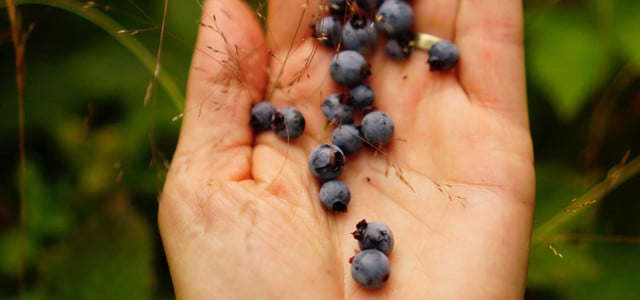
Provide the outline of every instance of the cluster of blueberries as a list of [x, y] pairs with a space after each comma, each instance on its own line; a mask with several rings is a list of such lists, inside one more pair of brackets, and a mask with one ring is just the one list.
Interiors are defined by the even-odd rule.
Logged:
[[306, 123], [305, 119], [300, 111], [293, 107], [286, 107], [276, 110], [270, 102], [266, 101], [261, 101], [253, 106], [251, 112], [250, 124], [255, 134], [264, 131], [272, 129], [278, 137], [286, 140], [295, 139], [303, 134]]
[[[331, 94], [322, 102], [321, 109], [329, 124], [336, 126], [332, 134], [332, 143], [319, 145], [310, 154], [308, 163], [312, 174], [324, 182], [321, 187], [319, 195], [321, 202], [328, 210], [345, 212], [351, 197], [348, 187], [336, 178], [342, 173], [346, 156], [357, 153], [362, 147], [363, 143], [377, 149], [390, 142], [394, 132], [394, 121], [385, 113], [374, 109], [373, 104], [376, 93], [363, 81], [371, 74], [370, 66], [365, 58], [373, 49], [377, 41], [377, 29], [384, 31], [389, 37], [386, 49], [388, 54], [395, 59], [404, 59], [410, 55], [409, 39], [413, 20], [413, 11], [410, 5], [402, 1], [389, 0], [385, 1], [344, 1], [329, 0], [327, 9], [329, 13], [312, 26], [312, 36], [327, 48], [340, 50], [335, 55], [330, 66], [330, 75], [337, 84], [345, 88], [348, 92]], [[393, 247], [393, 235], [388, 226], [380, 222], [367, 223], [364, 219], [356, 225], [353, 237], [358, 240], [360, 251], [350, 259], [352, 278], [360, 285], [368, 289], [379, 289], [388, 280], [390, 273], [390, 264], [387, 256]], [[354, 114], [364, 114], [359, 126], [354, 125]], [[374, 20], [366, 16], [375, 16]]]
[[350, 259], [352, 276], [355, 281], [362, 286], [368, 289], [376, 289], [384, 285], [388, 279], [390, 274], [390, 263], [387, 257], [393, 248], [394, 244], [394, 239], [393, 234], [389, 227], [385, 224], [380, 222], [367, 222], [364, 219], [356, 224], [356, 230], [352, 233], [353, 237], [357, 240], [360, 250], [355, 256]]
[[[403, 0], [327, 0], [326, 10], [328, 14], [312, 25], [312, 36], [326, 47], [337, 51], [330, 66], [330, 74], [333, 80], [349, 92], [330, 94], [321, 105], [322, 111], [329, 124], [337, 125], [333, 132], [331, 144], [322, 144], [313, 150], [309, 158], [309, 166], [313, 174], [324, 182], [320, 191], [320, 200], [327, 209], [344, 212], [350, 200], [350, 193], [348, 188], [336, 178], [342, 173], [346, 156], [356, 153], [361, 148], [363, 143], [376, 149], [390, 142], [394, 132], [394, 121], [384, 112], [374, 110], [373, 105], [375, 93], [364, 81], [371, 73], [370, 68], [365, 56], [373, 51], [378, 39], [378, 32], [382, 32], [386, 40], [385, 50], [389, 57], [396, 60], [408, 59], [416, 42], [416, 34], [412, 31], [414, 15], [411, 5]], [[438, 71], [449, 70], [457, 64], [458, 52], [454, 44], [448, 41], [429, 36], [428, 50], [430, 71]], [[354, 115], [360, 112], [364, 115], [359, 126], [354, 126]]]
[[[320, 106], [329, 126], [333, 126], [332, 141], [318, 146], [309, 154], [308, 165], [311, 173], [322, 182], [319, 194], [320, 201], [327, 210], [346, 213], [351, 197], [350, 189], [337, 178], [342, 174], [347, 156], [357, 153], [364, 144], [378, 151], [383, 146], [390, 142], [394, 133], [394, 122], [386, 113], [376, 110], [373, 105], [375, 94], [371, 87], [363, 82], [371, 75], [370, 66], [365, 57], [373, 51], [378, 39], [378, 32], [382, 32], [386, 40], [385, 50], [389, 57], [395, 60], [404, 60], [410, 57], [413, 47], [429, 51], [428, 61], [431, 71], [442, 71], [451, 69], [456, 65], [458, 58], [457, 48], [450, 42], [429, 36], [429, 41], [420, 45], [420, 40], [412, 30], [414, 14], [410, 4], [402, 0], [326, 0], [326, 15], [311, 27], [313, 36], [320, 44], [337, 51], [330, 66], [330, 77], [346, 91], [329, 95]], [[390, 268], [387, 256], [393, 247], [393, 233], [384, 223], [361, 220], [352, 235], [358, 240], [360, 251], [350, 259], [352, 276], [357, 283], [368, 289], [378, 289], [388, 280]], [[252, 106], [250, 124], [256, 133], [267, 130], [273, 130], [277, 136], [287, 141], [299, 137], [304, 132], [305, 120], [301, 112], [293, 107], [275, 108], [266, 100]], [[361, 119], [360, 125], [354, 125], [354, 119]]]
[[[382, 32], [386, 36], [385, 51], [390, 58], [400, 61], [408, 59], [414, 47], [429, 51], [428, 63], [431, 71], [445, 71], [451, 69], [458, 63], [458, 51], [456, 46], [450, 42], [428, 34], [423, 34], [417, 37], [412, 30], [414, 15], [412, 7], [404, 0], [327, 0], [327, 10], [329, 14], [312, 26], [313, 31], [312, 36], [319, 40], [322, 45], [332, 49], [356, 51], [363, 55], [369, 54], [375, 47], [378, 37], [378, 32]], [[351, 76], [347, 81], [355, 80], [357, 76]]]

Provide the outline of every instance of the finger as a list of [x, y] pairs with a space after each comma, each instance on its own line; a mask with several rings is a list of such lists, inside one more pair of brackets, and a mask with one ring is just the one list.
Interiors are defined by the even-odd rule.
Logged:
[[321, 5], [326, 1], [318, 0], [276, 0], [268, 2], [267, 33], [267, 44], [269, 49], [275, 53], [294, 49], [304, 41], [310, 38], [310, 25], [322, 17]]
[[455, 41], [460, 51], [459, 66], [459, 75], [461, 83], [472, 101], [499, 112], [501, 116], [509, 118], [521, 125], [528, 125], [526, 102], [526, 94], [524, 68], [522, 1], [500, 0], [461, 0], [457, 22]]
[[[248, 162], [249, 151], [235, 152], [238, 147], [251, 145], [252, 135], [249, 123], [251, 102], [260, 100], [267, 82], [266, 72], [268, 59], [264, 46], [264, 40], [261, 28], [250, 9], [242, 1], [210, 0], [205, 3], [189, 77], [184, 120], [176, 153], [176, 157], [198, 151], [207, 151], [206, 158], [220, 162], [238, 161], [237, 154], [242, 153], [248, 157], [242, 160]], [[224, 174], [228, 168], [219, 168], [218, 174]]]
[[418, 33], [428, 33], [450, 41], [453, 37], [459, 1], [445, 0], [419, 0], [414, 3], [414, 30]]
[[[413, 51], [410, 58], [406, 61], [389, 63], [387, 54], [383, 51], [376, 53], [372, 60], [372, 75], [370, 80], [376, 87], [376, 92], [380, 100], [393, 98], [392, 102], [377, 101], [378, 108], [388, 110], [389, 112], [404, 116], [400, 122], [412, 125], [415, 114], [417, 105], [424, 101], [424, 94], [430, 95], [431, 100], [433, 96], [442, 93], [444, 87], [450, 87], [457, 82], [457, 78], [449, 74], [443, 77], [441, 73], [429, 72], [429, 67], [426, 63], [428, 56], [426, 51]], [[452, 40], [455, 33], [455, 26], [459, 2], [455, 0], [417, 0], [412, 3], [414, 14], [414, 25], [413, 30], [417, 33], [427, 33], [448, 40]]]
[[[329, 75], [329, 67], [332, 56], [332, 52], [327, 49], [321, 49], [312, 41], [301, 44], [297, 51], [289, 56], [286, 62], [272, 60], [270, 65], [271, 75], [271, 89], [267, 92], [266, 96], [277, 109], [285, 107], [293, 107], [297, 109], [303, 114], [306, 123], [303, 135], [296, 139], [286, 140], [277, 137], [272, 133], [256, 135], [252, 177], [259, 181], [269, 182], [276, 178], [280, 178], [284, 174], [298, 174], [300, 170], [298, 162], [305, 164], [311, 150], [320, 143], [330, 141], [331, 130], [326, 126], [327, 121], [320, 108], [321, 104], [328, 95], [341, 92]], [[281, 159], [269, 159], [261, 160], [260, 157], [278, 157], [273, 154], [279, 154]], [[299, 179], [302, 177], [296, 175], [291, 179]], [[270, 166], [277, 161], [277, 167]]]

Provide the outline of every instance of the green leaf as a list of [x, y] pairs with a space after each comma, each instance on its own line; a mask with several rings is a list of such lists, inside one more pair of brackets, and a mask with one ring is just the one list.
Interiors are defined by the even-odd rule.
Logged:
[[586, 280], [568, 284], [563, 289], [566, 294], [574, 296], [577, 299], [640, 299], [640, 271], [640, 259], [637, 254], [640, 253], [640, 246], [637, 241], [630, 244], [610, 242], [605, 243], [599, 242], [594, 243], [588, 248], [591, 254], [598, 264], [598, 272], [595, 277]]
[[631, 60], [635, 62], [636, 69], [640, 72], [640, 17], [640, 2], [633, 0], [615, 0], [614, 17], [614, 39], [616, 48], [623, 56], [627, 60]]
[[640, 299], [640, 288], [637, 284], [640, 280], [640, 259], [637, 254], [640, 249], [640, 236], [626, 236], [604, 235], [586, 225], [594, 222], [594, 218], [585, 218], [585, 214], [595, 212], [594, 207], [606, 194], [637, 174], [640, 169], [640, 159], [636, 158], [625, 164], [613, 167], [602, 182], [593, 186], [579, 196], [569, 207], [574, 209], [563, 208], [558, 202], [568, 202], [560, 200], [584, 189], [588, 180], [575, 180], [584, 177], [556, 164], [537, 164], [537, 191], [536, 218], [543, 216], [535, 222], [530, 255], [527, 284], [529, 288], [540, 290], [552, 290], [560, 293], [568, 299]]
[[556, 255], [550, 247], [538, 247], [532, 250], [529, 267], [528, 280], [528, 287], [547, 290], [552, 289], [563, 294], [569, 299], [640, 299], [640, 293], [640, 272], [636, 271], [640, 268], [640, 260], [637, 254], [640, 250], [638, 242], [626, 244], [608, 241], [604, 243], [600, 240], [583, 237], [583, 239], [553, 244]]
[[584, 249], [575, 245], [564, 243], [553, 243], [555, 244], [542, 245], [532, 248], [530, 255], [527, 279], [527, 286], [531, 288], [559, 289], [568, 282], [582, 281], [596, 278], [598, 271], [598, 265], [591, 255]]
[[74, 225], [73, 220], [73, 212], [66, 200], [58, 196], [53, 190], [50, 185], [42, 176], [38, 167], [34, 164], [27, 164], [25, 180], [28, 187], [26, 191], [26, 198], [25, 202], [26, 206], [26, 228], [28, 235], [39, 240], [45, 239], [60, 238], [67, 235], [71, 230]]
[[154, 284], [152, 232], [150, 226], [126, 205], [126, 199], [115, 199], [105, 211], [89, 219], [72, 238], [52, 248], [43, 259], [39, 269], [40, 279], [38, 286], [39, 291], [54, 299], [151, 299]]
[[533, 16], [534, 20], [528, 20], [529, 26], [526, 33], [528, 66], [533, 83], [539, 86], [547, 95], [551, 105], [558, 116], [567, 121], [573, 120], [588, 101], [598, 84], [599, 74], [604, 67], [600, 60], [605, 52], [596, 34], [595, 23], [589, 16], [586, 9], [566, 8], [556, 6]]
[[0, 274], [18, 277], [21, 259], [24, 259], [25, 266], [36, 260], [35, 259], [37, 250], [37, 247], [33, 241], [34, 240], [24, 236], [23, 235], [22, 231], [17, 228], [4, 229], [0, 234]]

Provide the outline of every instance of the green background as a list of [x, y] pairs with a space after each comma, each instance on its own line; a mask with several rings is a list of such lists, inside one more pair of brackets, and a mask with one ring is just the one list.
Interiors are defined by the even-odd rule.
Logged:
[[[10, 36], [11, 28], [5, 4], [0, 5], [0, 155], [4, 162], [0, 170], [0, 300], [17, 298], [21, 263], [24, 267], [24, 299], [172, 299], [173, 291], [156, 224], [157, 197], [178, 137], [180, 109], [158, 81], [149, 99], [144, 98], [152, 75], [143, 63], [153, 63], [159, 39], [164, 1], [132, 0], [101, 0], [75, 14], [60, 8], [60, 2], [79, 3], [67, 0], [40, 5], [20, 5], [24, 29], [33, 26], [26, 44], [26, 83], [24, 110], [26, 156], [25, 231], [20, 230], [19, 122], [14, 51]], [[531, 127], [535, 150], [537, 181], [537, 202], [526, 299], [640, 299], [640, 178], [637, 160], [621, 168], [625, 155], [632, 161], [640, 152], [640, 2], [635, 0], [595, 0], [587, 1], [524, 1], [527, 82]], [[198, 1], [170, 1], [161, 59], [163, 79], [172, 80], [183, 95], [200, 13]], [[142, 30], [119, 41], [100, 28], [90, 12], [102, 13], [129, 30]], [[135, 56], [129, 50], [139, 42], [151, 56]]]

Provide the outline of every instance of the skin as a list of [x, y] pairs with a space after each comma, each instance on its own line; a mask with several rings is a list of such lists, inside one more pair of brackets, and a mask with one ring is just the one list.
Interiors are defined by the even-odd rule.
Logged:
[[[350, 187], [352, 198], [347, 214], [326, 212], [318, 198], [319, 185], [306, 166], [309, 153], [317, 145], [330, 141], [332, 131], [324, 128], [325, 120], [319, 107], [326, 96], [340, 89], [327, 74], [333, 53], [308, 37], [318, 3], [312, 2], [303, 9], [302, 2], [289, 0], [269, 1], [268, 10], [277, 14], [268, 18], [265, 36], [252, 10], [239, 0], [209, 0], [204, 4], [202, 22], [191, 68], [185, 113], [178, 145], [160, 198], [159, 226], [176, 294], [179, 299], [263, 299], [283, 298], [302, 299], [376, 298], [405, 299], [506, 299], [523, 298], [534, 203], [534, 179], [533, 156], [527, 113], [523, 54], [522, 9], [520, 1], [494, 0], [412, 0], [416, 16], [414, 29], [452, 40], [460, 50], [459, 66], [445, 73], [428, 72], [427, 52], [415, 51], [407, 62], [393, 62], [379, 49], [370, 57], [373, 75], [367, 80], [376, 92], [375, 106], [395, 119], [395, 139], [378, 154], [366, 149], [349, 158], [340, 179]], [[358, 244], [350, 234], [359, 220], [382, 221], [394, 231], [395, 246], [390, 255], [391, 275], [385, 286], [375, 291], [364, 290], [351, 279], [349, 260]], [[267, 98], [277, 107], [296, 106], [308, 120], [304, 135], [288, 143], [268, 132], [253, 136], [249, 123], [251, 103]]]

